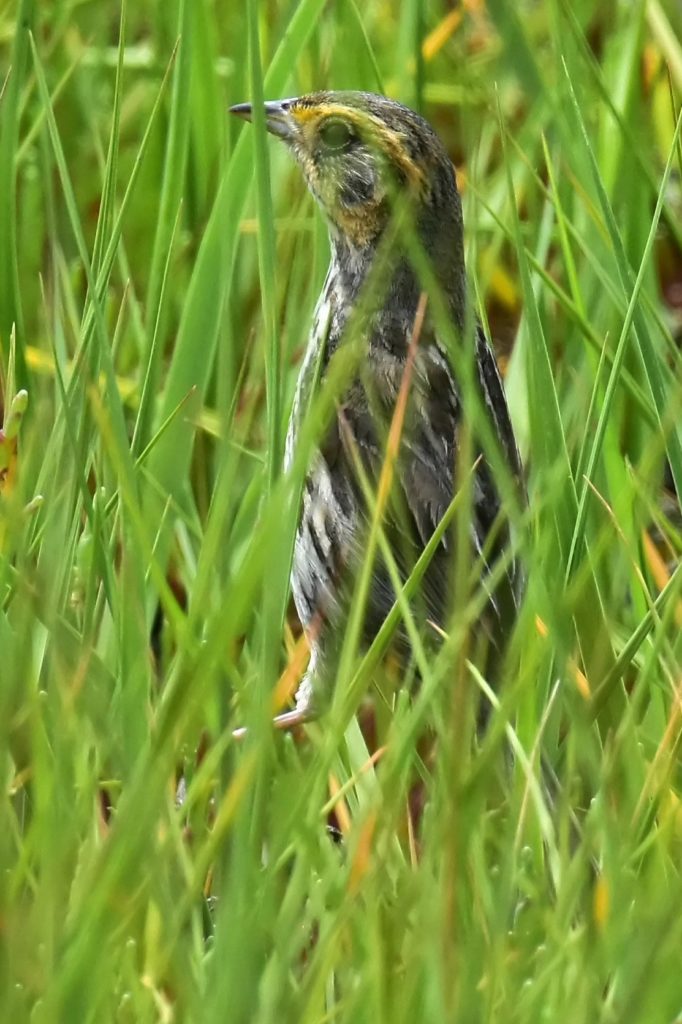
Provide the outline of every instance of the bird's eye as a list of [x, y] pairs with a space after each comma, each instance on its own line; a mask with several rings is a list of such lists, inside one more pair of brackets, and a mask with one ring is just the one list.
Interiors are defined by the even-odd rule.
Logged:
[[336, 119], [332, 119], [325, 122], [319, 129], [319, 136], [321, 141], [325, 148], [331, 151], [340, 151], [347, 147], [354, 137], [353, 129], [346, 122]]

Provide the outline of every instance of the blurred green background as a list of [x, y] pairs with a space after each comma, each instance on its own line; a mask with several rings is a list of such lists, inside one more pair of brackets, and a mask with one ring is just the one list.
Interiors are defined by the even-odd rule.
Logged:
[[[0, 1018], [10, 1021], [490, 1021], [672, 1024], [682, 1016], [679, 738], [682, 673], [682, 529], [675, 489], [682, 490], [682, 161], [677, 125], [682, 89], [682, 11], [675, 0], [405, 2], [176, 0], [117, 4], [102, 0], [0, 2], [0, 623]], [[527, 471], [531, 510], [516, 521], [528, 572], [528, 593], [489, 730], [476, 739], [471, 690], [487, 686], [465, 665], [460, 633], [426, 658], [419, 693], [378, 698], [372, 722], [355, 714], [377, 671], [361, 651], [339, 686], [349, 698], [301, 738], [274, 736], [269, 723], [300, 675], [302, 652], [287, 586], [297, 480], [281, 480], [282, 438], [299, 363], [328, 258], [325, 228], [286, 152], [227, 115], [227, 106], [260, 95], [272, 99], [322, 88], [382, 91], [427, 115], [453, 157], [463, 197], [470, 287], [496, 346]], [[235, 744], [231, 729], [245, 723], [250, 736]]]

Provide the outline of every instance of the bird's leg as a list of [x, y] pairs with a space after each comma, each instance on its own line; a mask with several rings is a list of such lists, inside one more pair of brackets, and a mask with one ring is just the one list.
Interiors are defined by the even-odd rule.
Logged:
[[[296, 707], [289, 711], [278, 714], [273, 718], [272, 723], [276, 730], [287, 731], [292, 730], [309, 722], [315, 720], [317, 713], [310, 703], [303, 702], [299, 702]], [[245, 738], [248, 731], [247, 727], [243, 726], [233, 730], [232, 735], [235, 740], [241, 740]]]
[[[272, 721], [276, 730], [288, 731], [313, 720], [318, 717], [318, 710], [314, 697], [315, 680], [318, 673], [318, 654], [317, 643], [320, 627], [321, 617], [316, 616], [312, 624], [306, 631], [307, 641], [311, 650], [311, 657], [306, 671], [296, 691], [296, 706], [291, 710], [277, 714]], [[247, 727], [239, 727], [232, 732], [234, 740], [242, 740], [247, 734]]]

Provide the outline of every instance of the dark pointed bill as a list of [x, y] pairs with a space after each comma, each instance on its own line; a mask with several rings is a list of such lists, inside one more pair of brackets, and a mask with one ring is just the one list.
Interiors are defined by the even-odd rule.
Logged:
[[[289, 110], [289, 101], [285, 99], [280, 101], [269, 101], [264, 104], [265, 124], [268, 132], [284, 140], [289, 140], [293, 137], [295, 124]], [[230, 112], [250, 122], [253, 120], [251, 103], [241, 103], [230, 107]]]

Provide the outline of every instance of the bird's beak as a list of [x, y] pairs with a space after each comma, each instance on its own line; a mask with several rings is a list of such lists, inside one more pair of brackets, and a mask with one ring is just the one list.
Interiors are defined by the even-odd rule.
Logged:
[[[265, 124], [268, 132], [286, 141], [290, 141], [294, 138], [296, 125], [292, 115], [289, 110], [291, 100], [268, 101], [264, 105]], [[252, 104], [242, 103], [230, 107], [230, 112], [250, 122], [253, 120]]]

